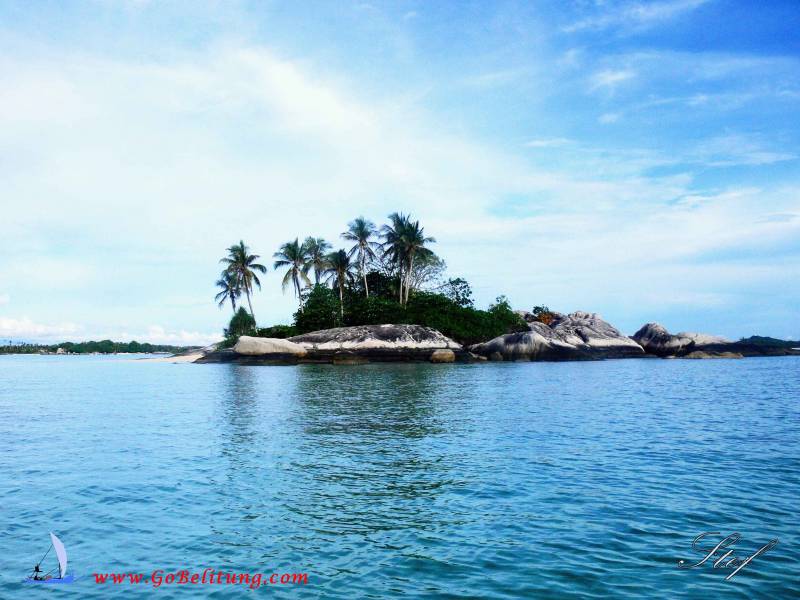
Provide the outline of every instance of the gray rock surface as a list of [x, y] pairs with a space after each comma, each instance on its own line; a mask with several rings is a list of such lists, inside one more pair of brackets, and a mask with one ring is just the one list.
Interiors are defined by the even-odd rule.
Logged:
[[555, 314], [555, 318], [550, 325], [535, 321], [530, 313], [520, 313], [529, 325], [530, 331], [503, 335], [487, 342], [469, 347], [472, 352], [488, 357], [493, 360], [517, 360], [521, 359], [536, 360], [588, 360], [592, 359], [638, 357], [644, 356], [644, 350], [637, 342], [625, 336], [595, 313], [577, 311], [567, 315]]
[[307, 349], [301, 345], [284, 339], [241, 336], [233, 348], [234, 352], [239, 355], [248, 356], [283, 355], [291, 355], [299, 357], [304, 357], [307, 353]]
[[729, 340], [720, 336], [688, 332], [683, 332], [675, 334], [671, 334], [661, 325], [657, 323], [649, 323], [640, 328], [631, 338], [639, 343], [647, 353], [659, 356], [681, 356], [701, 347], [715, 344], [730, 344]]
[[[800, 351], [791, 348], [788, 342], [766, 338], [753, 337], [733, 342], [722, 337], [705, 334], [683, 332], [672, 335], [662, 326], [656, 323], [648, 323], [633, 335], [633, 339], [640, 343], [648, 354], [664, 357], [691, 358], [733, 358], [759, 356], [775, 356], [800, 355]], [[753, 340], [761, 340], [758, 344]]]
[[313, 332], [292, 337], [288, 340], [308, 350], [322, 351], [337, 350], [359, 351], [370, 350], [431, 350], [440, 349], [463, 350], [459, 344], [434, 329], [417, 325], [401, 324], [385, 324], [381, 325], [365, 325], [335, 328]]
[[711, 352], [699, 350], [695, 350], [682, 357], [688, 359], [739, 359], [743, 358], [743, 354], [736, 352]]

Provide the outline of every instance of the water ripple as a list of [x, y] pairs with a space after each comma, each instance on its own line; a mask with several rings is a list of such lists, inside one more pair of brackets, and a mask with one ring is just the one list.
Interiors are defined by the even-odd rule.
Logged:
[[[402, 365], [266, 367], [148, 364], [97, 357], [0, 357], [0, 525], [6, 533], [0, 597], [35, 596], [47, 593], [18, 583], [47, 546], [47, 532], [54, 529], [67, 544], [77, 574], [211, 568], [240, 572], [309, 572], [308, 588], [267, 587], [277, 597], [361, 598], [617, 598], [800, 597], [797, 500], [800, 490], [800, 361], [794, 357], [729, 361], [626, 360], [575, 364]], [[699, 559], [690, 541], [703, 531], [740, 532], [742, 556], [776, 537], [780, 543], [728, 583], [719, 569], [678, 570], [678, 559]], [[86, 577], [71, 587], [80, 598], [130, 597], [131, 586], [101, 586]], [[163, 599], [198, 595], [197, 587], [163, 586], [157, 591]], [[204, 598], [228, 598], [244, 590], [213, 586], [202, 589]], [[150, 586], [139, 587], [141, 596], [154, 592]]]

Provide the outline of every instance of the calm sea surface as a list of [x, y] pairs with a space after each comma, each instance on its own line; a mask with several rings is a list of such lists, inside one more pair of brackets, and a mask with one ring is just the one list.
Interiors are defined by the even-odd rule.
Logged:
[[[226, 597], [419, 598], [680, 598], [787, 598], [800, 596], [800, 359], [793, 357], [721, 361], [625, 360], [590, 363], [549, 363], [263, 367], [145, 363], [119, 357], [0, 356], [0, 598]], [[205, 568], [248, 573], [308, 573], [308, 586], [168, 586], [96, 585], [92, 572], [201, 571]], [[705, 566], [679, 571], [676, 561], [702, 558], [690, 549], [692, 538], [704, 531], [742, 534], [735, 552], [743, 558], [776, 537], [780, 543], [726, 583], [726, 571]], [[19, 583], [49, 545], [49, 530], [64, 540], [78, 582], [55, 589]]]

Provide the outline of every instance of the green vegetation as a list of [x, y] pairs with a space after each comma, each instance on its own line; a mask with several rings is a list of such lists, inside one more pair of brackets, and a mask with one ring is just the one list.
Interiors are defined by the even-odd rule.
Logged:
[[349, 258], [356, 257], [359, 271], [359, 275], [363, 282], [366, 297], [369, 297], [369, 289], [367, 279], [367, 265], [378, 259], [378, 254], [381, 250], [381, 244], [373, 240], [377, 235], [377, 228], [372, 222], [361, 216], [348, 223], [348, 231], [341, 234], [342, 239], [353, 242], [353, 245], [348, 253]]
[[776, 338], [761, 336], [749, 336], [751, 337], [739, 339], [739, 343], [748, 344], [759, 346], [768, 346], [788, 348], [796, 348], [800, 347], [800, 340], [796, 341], [776, 339]]
[[[241, 334], [283, 338], [302, 333], [341, 326], [390, 323], [423, 325], [433, 328], [463, 344], [478, 343], [509, 332], [527, 330], [527, 325], [510, 307], [506, 299], [501, 297], [486, 310], [475, 309], [469, 284], [464, 278], [451, 278], [443, 281], [447, 264], [429, 248], [436, 240], [426, 234], [419, 222], [402, 213], [391, 213], [386, 224], [380, 227], [361, 216], [350, 222], [340, 237], [351, 244], [350, 248], [330, 251], [332, 245], [323, 239], [310, 236], [300, 243], [300, 237], [282, 244], [274, 256], [274, 270], [284, 270], [282, 285], [284, 291], [291, 285], [299, 306], [292, 326], [276, 325], [265, 328], [257, 328], [250, 303], [251, 281], [260, 287], [260, 281], [252, 271], [264, 272], [266, 268], [254, 262], [258, 255], [251, 255], [243, 242], [228, 249], [228, 255], [223, 261], [228, 266], [217, 283], [219, 290], [216, 300], [221, 307], [230, 300], [234, 315], [225, 331], [225, 346], [231, 346]], [[249, 313], [235, 303], [242, 293], [248, 297]], [[308, 274], [314, 269], [314, 283]]]
[[[472, 293], [463, 289], [469, 285], [461, 279], [459, 300], [454, 300], [441, 293], [418, 291], [411, 295], [407, 304], [403, 305], [391, 295], [373, 293], [370, 297], [363, 296], [357, 288], [349, 289], [344, 301], [341, 305], [335, 291], [322, 285], [316, 286], [305, 297], [303, 310], [295, 313], [295, 329], [299, 333], [344, 326], [391, 323], [396, 324], [417, 324], [434, 328], [458, 342], [467, 345], [487, 340], [505, 333], [528, 330], [527, 325], [511, 308], [507, 300], [502, 296], [487, 310], [478, 310], [470, 305], [464, 305], [464, 295]], [[339, 309], [345, 305], [345, 312]]]
[[58, 353], [60, 348], [63, 353], [74, 354], [83, 354], [100, 353], [104, 354], [121, 353], [154, 353], [158, 352], [173, 353], [184, 351], [187, 347], [167, 345], [159, 345], [134, 341], [128, 342], [114, 342], [110, 340], [101, 341], [69, 342], [49, 345], [33, 344], [12, 344], [0, 345], [0, 354], [25, 354]]
[[269, 327], [257, 329], [255, 335], [259, 337], [267, 337], [272, 338], [285, 339], [299, 334], [299, 332], [294, 326], [284, 325], [276, 325]]
[[313, 268], [315, 276], [315, 284], [319, 284], [321, 276], [325, 269], [327, 264], [326, 258], [328, 251], [332, 249], [332, 245], [322, 238], [307, 237], [303, 243], [303, 247], [309, 267]]
[[[261, 289], [261, 283], [255, 272], [266, 273], [267, 270], [265, 266], [255, 262], [260, 255], [253, 255], [243, 241], [228, 248], [228, 255], [219, 261], [226, 266], [217, 285], [224, 289], [216, 296], [221, 306], [226, 297], [230, 297], [235, 313], [235, 304], [234, 299], [244, 292], [247, 298], [250, 314], [254, 317], [251, 301], [254, 283]], [[223, 293], [227, 294], [220, 301], [220, 297]]]
[[424, 236], [424, 228], [420, 227], [419, 221], [411, 221], [410, 217], [399, 213], [393, 213], [389, 215], [390, 223], [382, 227], [382, 234], [385, 240], [384, 245], [384, 255], [397, 267], [400, 285], [399, 290], [399, 299], [401, 304], [407, 304], [412, 286], [412, 277], [415, 259], [419, 258], [423, 262], [434, 254], [425, 244], [434, 243], [436, 239]]
[[214, 297], [221, 308], [228, 299], [230, 301], [233, 312], [236, 313], [236, 304], [237, 300], [241, 295], [241, 288], [238, 283], [238, 276], [230, 271], [224, 270], [215, 285], [222, 290]]
[[342, 325], [342, 319], [340, 311], [340, 303], [334, 291], [322, 285], [316, 285], [303, 295], [303, 309], [297, 311], [294, 315], [294, 326], [299, 333], [303, 333], [340, 326]]
[[[276, 270], [282, 267], [288, 267], [285, 275], [282, 281], [282, 288], [285, 291], [290, 282], [293, 284], [294, 292], [302, 307], [301, 294], [302, 290], [301, 285], [301, 281], [307, 286], [312, 285], [307, 274], [311, 267], [315, 265], [310, 260], [308, 247], [304, 244], [299, 244], [299, 237], [294, 240], [283, 244], [279, 250], [272, 256], [277, 259], [274, 263], [274, 269]], [[324, 262], [320, 262], [320, 266], [324, 266]], [[318, 278], [319, 273], [315, 274]]]
[[535, 320], [543, 323], [548, 326], [552, 324], [557, 315], [546, 306], [534, 306], [531, 312]]
[[325, 270], [326, 277], [325, 281], [338, 290], [339, 295], [340, 311], [341, 317], [344, 318], [344, 293], [345, 287], [353, 284], [354, 279], [353, 270], [353, 266], [347, 253], [343, 250], [339, 250], [328, 255], [327, 260], [327, 266]]
[[230, 347], [234, 345], [240, 336], [244, 335], [248, 335], [252, 336], [256, 334], [257, 329], [255, 320], [251, 314], [247, 312], [244, 308], [240, 307], [238, 311], [232, 316], [228, 326], [224, 331], [225, 338], [223, 342], [223, 347]]

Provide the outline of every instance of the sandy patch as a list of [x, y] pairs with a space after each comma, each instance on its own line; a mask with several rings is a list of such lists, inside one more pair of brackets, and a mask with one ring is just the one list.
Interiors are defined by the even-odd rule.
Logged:
[[191, 363], [203, 356], [202, 352], [197, 354], [152, 358], [148, 358], [138, 359], [137, 362], [146, 362], [169, 363]]

